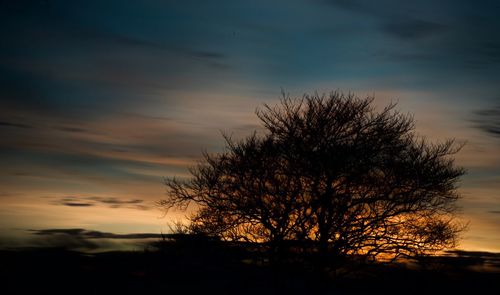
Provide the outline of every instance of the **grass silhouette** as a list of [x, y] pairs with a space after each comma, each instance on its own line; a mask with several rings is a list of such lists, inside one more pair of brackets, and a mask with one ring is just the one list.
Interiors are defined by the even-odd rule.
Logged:
[[2, 280], [2, 294], [160, 294], [173, 294], [179, 292], [183, 294], [385, 294], [405, 294], [484, 293], [500, 288], [500, 255], [480, 252], [452, 252], [445, 256], [430, 257], [410, 264], [389, 264], [376, 263], [357, 269], [342, 277], [322, 276], [298, 260], [291, 259], [279, 265], [270, 265], [261, 251], [248, 244], [223, 242], [187, 235], [171, 235], [151, 245], [143, 251], [125, 252], [82, 253], [59, 248], [36, 248], [19, 251], [0, 251], [0, 276]]

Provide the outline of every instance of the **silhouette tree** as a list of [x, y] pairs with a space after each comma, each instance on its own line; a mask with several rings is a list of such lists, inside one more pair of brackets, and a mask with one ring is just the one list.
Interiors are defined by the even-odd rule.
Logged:
[[435, 144], [416, 135], [412, 116], [398, 112], [392, 103], [377, 113], [373, 105], [373, 98], [360, 99], [351, 94], [345, 95], [339, 92], [333, 92], [328, 95], [306, 95], [301, 99], [292, 99], [284, 93], [280, 105], [272, 107], [267, 105], [256, 113], [267, 131], [262, 135], [255, 134], [236, 142], [226, 136], [226, 150], [219, 154], [204, 154], [204, 160], [191, 170], [192, 178], [188, 180], [165, 179], [169, 197], [160, 203], [167, 208], [175, 207], [185, 209], [193, 201], [200, 209], [190, 217], [192, 231], [219, 237], [226, 240], [265, 243], [278, 258], [285, 246], [293, 243], [310, 252], [318, 252], [324, 267], [337, 267], [350, 257], [359, 257], [372, 261], [378, 258], [393, 259], [403, 256], [422, 255], [455, 246], [458, 235], [463, 228], [456, 220], [457, 183], [465, 170], [456, 166], [451, 156], [461, 149], [453, 140]]
[[194, 178], [187, 181], [180, 181], [174, 178], [165, 180], [169, 193], [169, 198], [160, 203], [168, 208], [175, 206], [185, 210], [188, 204], [193, 201], [199, 206], [199, 210], [191, 218], [191, 232], [217, 236], [225, 240], [234, 241], [242, 241], [254, 243], [267, 243], [276, 254], [285, 240], [293, 240], [296, 236], [296, 229], [306, 222], [304, 218], [305, 214], [298, 211], [304, 209], [305, 205], [302, 200], [303, 194], [299, 175], [290, 172], [282, 152], [282, 148], [275, 144], [274, 139], [270, 137], [258, 137], [255, 133], [240, 142], [233, 142], [230, 137], [225, 137], [227, 143], [226, 152], [216, 155], [204, 154], [204, 161], [190, 171]]

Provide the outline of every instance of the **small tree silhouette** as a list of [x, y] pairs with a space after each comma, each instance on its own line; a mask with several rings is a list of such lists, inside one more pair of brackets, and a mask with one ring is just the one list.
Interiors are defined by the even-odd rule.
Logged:
[[159, 203], [167, 208], [176, 207], [184, 210], [193, 201], [200, 209], [191, 216], [191, 231], [219, 237], [226, 240], [265, 243], [278, 260], [286, 245], [294, 244], [309, 252], [318, 252], [323, 266], [336, 267], [350, 257], [361, 257], [367, 260], [374, 260], [378, 258], [393, 259], [402, 256], [422, 255], [455, 246], [459, 232], [464, 228], [456, 222], [457, 183], [464, 170], [455, 166], [451, 156], [461, 149], [451, 140], [439, 144], [431, 143], [415, 134], [413, 116], [397, 112], [393, 103], [377, 113], [372, 105], [373, 98], [360, 99], [351, 94], [345, 95], [339, 92], [333, 92], [328, 95], [306, 95], [301, 99], [292, 99], [284, 93], [280, 105], [273, 107], [267, 105], [256, 112], [267, 132], [262, 135], [253, 134], [237, 142], [226, 136], [226, 150], [219, 154], [204, 154], [204, 160], [191, 170], [193, 178], [182, 181], [175, 178], [165, 179], [169, 197]]

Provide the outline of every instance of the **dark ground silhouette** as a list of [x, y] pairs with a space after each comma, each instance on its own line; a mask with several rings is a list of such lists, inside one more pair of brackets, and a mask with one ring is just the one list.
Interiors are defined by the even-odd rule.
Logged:
[[280, 266], [270, 266], [261, 260], [263, 256], [247, 245], [238, 245], [183, 237], [160, 243], [159, 247], [137, 252], [110, 252], [94, 254], [81, 253], [58, 248], [0, 252], [0, 275], [2, 282], [1, 294], [273, 294], [465, 294], [469, 293], [480, 294], [490, 293], [500, 289], [500, 255], [480, 252], [451, 252], [446, 256], [428, 258], [411, 267], [376, 264], [364, 267], [343, 277], [333, 278], [320, 275], [301, 263], [285, 263]]

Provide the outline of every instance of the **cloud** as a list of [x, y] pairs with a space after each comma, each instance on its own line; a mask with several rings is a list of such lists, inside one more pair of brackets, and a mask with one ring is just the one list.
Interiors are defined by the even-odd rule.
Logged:
[[437, 56], [431, 53], [427, 52], [406, 52], [399, 50], [395, 51], [389, 50], [381, 50], [373, 55], [378, 59], [397, 62], [397, 63], [408, 62], [420, 63], [435, 62], [438, 58]]
[[[500, 43], [490, 40], [491, 36], [495, 34], [494, 32], [481, 32], [481, 28], [477, 28], [462, 32], [463, 33], [454, 37], [455, 39], [450, 42], [445, 49], [447, 49], [449, 54], [455, 58], [457, 63], [473, 70], [491, 68], [497, 70], [500, 64]], [[492, 23], [491, 27], [495, 27], [496, 30], [500, 29], [500, 25], [493, 25]], [[471, 40], [470, 35], [478, 35], [480, 36]], [[488, 80], [489, 76], [484, 76], [483, 79]]]
[[488, 211], [488, 213], [496, 214], [500, 214], [500, 210], [491, 210], [493, 211]]
[[8, 127], [25, 128], [33, 128], [33, 126], [31, 125], [20, 123], [15, 123], [4, 121], [0, 121], [0, 127]]
[[196, 57], [202, 58], [213, 59], [221, 59], [226, 58], [226, 55], [222, 53], [213, 51], [187, 51], [192, 55]]
[[64, 235], [69, 236], [76, 237], [87, 240], [88, 239], [139, 239], [160, 238], [164, 236], [163, 234], [148, 233], [118, 234], [98, 231], [88, 230], [80, 228], [72, 228], [68, 229], [57, 229], [27, 230], [34, 234], [40, 236], [47, 236]]
[[333, 7], [355, 12], [368, 13], [374, 13], [378, 14], [379, 10], [373, 9], [369, 9], [373, 6], [369, 4], [371, 3], [361, 0], [320, 0], [318, 1], [332, 6], [334, 6]]
[[81, 132], [85, 132], [88, 130], [81, 128], [75, 127], [71, 127], [64, 126], [60, 127], [57, 127], [56, 129], [61, 131], [70, 132], [80, 133]]
[[100, 244], [94, 241], [91, 241], [80, 234], [80, 230], [79, 229], [75, 230], [67, 230], [50, 232], [50, 229], [48, 232], [29, 230], [33, 232], [37, 237], [31, 240], [31, 244], [36, 247], [49, 248], [60, 248], [70, 250], [75, 250], [92, 251], [101, 248]]
[[[340, 12], [359, 15], [363, 17], [358, 24], [368, 24], [368, 30], [375, 28], [385, 35], [371, 39], [373, 48], [378, 51], [386, 51], [386, 54], [394, 56], [395, 61], [399, 63], [408, 61], [423, 65], [429, 69], [426, 73], [433, 75], [441, 71], [453, 71], [458, 68], [472, 70], [496, 69], [500, 63], [500, 44], [495, 37], [500, 27], [499, 19], [493, 12], [500, 8], [499, 2], [487, 1], [479, 8], [473, 3], [465, 1], [458, 1], [458, 6], [456, 1], [441, 0], [438, 6], [434, 1], [422, 1], [409, 3], [393, 0], [372, 1], [366, 0], [317, 0]], [[472, 75], [477, 73], [460, 72], [452, 72], [450, 76]], [[377, 32], [372, 32], [368, 38], [378, 36]], [[404, 42], [395, 44], [391, 39]], [[443, 75], [439, 74], [439, 80], [443, 82]], [[480, 78], [487, 81], [487, 75]], [[406, 55], [410, 59], [403, 59]]]
[[4, 55], [0, 55], [0, 99], [2, 102], [2, 110], [0, 112], [4, 117], [4, 113], [10, 113], [12, 108], [16, 107], [25, 110], [47, 111], [55, 108], [49, 100], [46, 89], [42, 84], [48, 80], [49, 72], [45, 72], [44, 75], [39, 75], [32, 71], [21, 70], [13, 68], [10, 64], [15, 57], [11, 59]]
[[94, 201], [106, 204], [117, 205], [137, 204], [142, 202], [144, 201], [139, 199], [125, 200], [119, 199], [111, 197], [90, 197], [87, 199], [91, 200], [95, 200]]
[[66, 202], [61, 202], [61, 205], [73, 207], [87, 207], [94, 206], [94, 204], [90, 203], [75, 202], [71, 202], [70, 201]]
[[215, 128], [207, 131], [207, 126], [199, 124], [195, 126], [159, 115], [153, 116], [113, 113], [102, 119], [88, 119], [47, 116], [34, 112], [26, 116], [22, 113], [9, 113], [5, 110], [0, 110], [0, 116], [6, 115], [6, 122], [21, 122], [37, 128], [1, 128], [9, 134], [0, 138], [0, 148], [4, 150], [0, 158], [5, 165], [4, 172], [13, 175], [30, 171], [30, 175], [35, 175], [56, 179], [74, 179], [78, 178], [82, 181], [100, 182], [122, 180], [136, 183], [140, 182], [158, 186], [162, 176], [176, 174], [185, 174], [187, 169], [201, 154], [202, 145], [211, 151], [218, 143], [213, 137], [221, 137]]
[[[384, 19], [397, 17], [403, 19], [410, 16], [411, 10], [416, 10], [422, 13], [425, 7], [429, 7], [431, 3], [422, 4], [422, 0], [418, 3], [410, 3], [393, 0], [383, 0], [379, 1], [363, 0], [317, 0], [336, 9], [341, 9], [350, 12], [372, 17], [378, 19]], [[435, 6], [433, 6], [433, 10], [437, 10]], [[426, 2], [431, 2], [430, 0]]]
[[443, 25], [433, 22], [420, 20], [403, 20], [403, 21], [387, 23], [382, 28], [384, 32], [394, 37], [405, 40], [410, 40], [421, 39], [435, 34], [441, 31], [443, 31], [444, 27]]
[[60, 205], [72, 207], [89, 207], [103, 205], [113, 209], [121, 208], [125, 208], [143, 210], [148, 210], [153, 208], [145, 204], [143, 199], [121, 199], [114, 197], [108, 197], [86, 196], [65, 196], [55, 201], [50, 202], [56, 205]]
[[493, 41], [489, 40], [484, 42], [479, 47], [478, 49], [480, 54], [490, 62], [496, 62], [496, 63], [500, 62], [500, 43], [496, 41]]
[[[148, 239], [158, 239], [162, 238], [162, 234], [147, 233], [117, 234], [92, 230], [88, 230], [81, 228], [56, 228], [54, 229], [43, 229], [39, 230], [29, 229], [28, 232], [32, 233], [33, 237], [29, 244], [36, 247], [49, 248], [60, 248], [69, 250], [84, 251], [109, 250], [124, 249], [128, 243], [131, 246], [136, 246], [142, 243], [146, 243]], [[144, 240], [141, 242], [137, 243], [137, 240]]]
[[492, 136], [496, 137], [500, 137], [500, 106], [495, 108], [485, 109], [474, 112], [472, 121], [475, 127], [483, 131]]
[[[169, 100], [165, 92], [171, 89], [190, 89], [228, 80], [220, 78], [220, 74], [230, 67], [228, 55], [219, 48], [206, 48], [190, 41], [194, 36], [184, 36], [178, 41], [170, 35], [178, 34], [179, 29], [169, 30], [181, 26], [167, 16], [155, 20], [154, 28], [148, 27], [148, 22], [137, 27], [128, 22], [117, 29], [99, 22], [99, 18], [104, 16], [112, 23], [114, 18], [109, 19], [106, 11], [91, 7], [100, 4], [90, 1], [88, 6], [78, 8], [78, 4], [57, 3], [52, 10], [42, 9], [36, 5], [29, 5], [21, 10], [8, 6], [0, 8], [0, 18], [2, 22], [0, 33], [3, 37], [5, 47], [0, 58], [0, 99], [8, 103], [5, 112], [11, 112], [13, 106], [25, 109], [41, 110], [46, 117], [51, 117], [56, 113], [57, 117], [87, 118], [109, 114], [109, 111], [128, 110], [132, 106], [154, 108], [159, 101]], [[147, 4], [128, 7], [119, 2], [120, 7], [129, 12], [132, 18], [138, 15], [136, 9], [150, 8]], [[163, 4], [162, 12], [170, 10], [169, 4]], [[32, 19], [36, 19], [36, 25], [32, 25]], [[141, 35], [141, 30], [148, 32]]]

